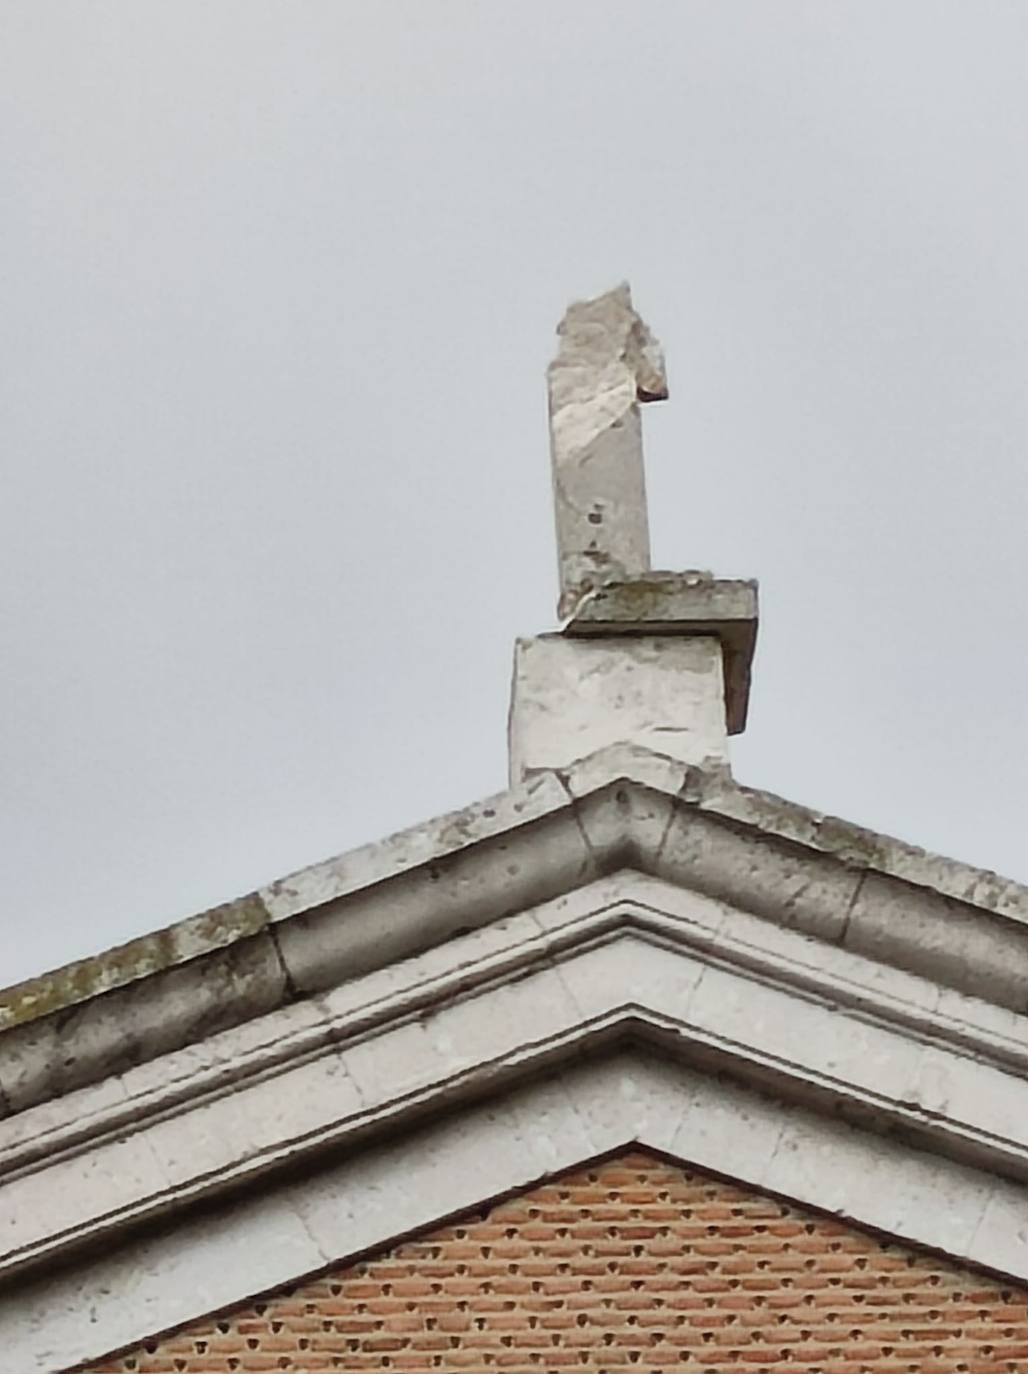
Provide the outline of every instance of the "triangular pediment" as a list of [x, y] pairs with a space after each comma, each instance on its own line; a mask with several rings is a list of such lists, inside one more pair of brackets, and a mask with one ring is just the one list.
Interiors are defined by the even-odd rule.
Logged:
[[563, 773], [543, 774], [491, 801], [275, 883], [244, 900], [235, 937], [195, 921], [161, 944], [174, 958], [40, 1016], [27, 1015], [25, 989], [6, 1004], [22, 1011], [0, 1038], [0, 1077], [11, 1112], [0, 1124], [1, 1328], [23, 1371], [51, 1374], [330, 1265], [597, 1156], [639, 1145], [940, 1252], [1028, 1280], [1028, 1046], [1021, 1009], [1028, 1004], [1027, 902], [1024, 890], [638, 749], [615, 747]]
[[164, 1219], [61, 1270], [6, 1287], [0, 1306], [7, 1351], [18, 1371], [64, 1371], [329, 1267], [387, 1247], [394, 1241], [589, 1161], [639, 1146], [739, 1183], [964, 1260], [1028, 1280], [1024, 1234], [1028, 1204], [1020, 1186], [892, 1136], [872, 1134], [819, 1109], [743, 1086], [724, 1074], [639, 1050], [596, 1047], [591, 1056], [572, 1055], [566, 1063], [424, 1120], [423, 1124], [312, 1158], [272, 1185]]
[[1019, 1368], [1028, 1348], [1028, 1290], [860, 1229], [832, 1217], [637, 1148], [584, 1165], [344, 1266], [134, 1347], [90, 1367], [89, 1374], [193, 1374], [261, 1370], [494, 1368], [606, 1370], [611, 1367], [777, 1370], [784, 1365], [815, 1371], [837, 1367], [883, 1373], [903, 1369]]

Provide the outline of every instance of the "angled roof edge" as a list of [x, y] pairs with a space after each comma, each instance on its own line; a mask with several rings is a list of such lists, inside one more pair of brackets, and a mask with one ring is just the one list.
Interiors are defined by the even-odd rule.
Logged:
[[568, 805], [570, 798], [555, 774], [547, 774], [521, 785], [289, 874], [247, 894], [137, 938], [0, 990], [0, 1031], [61, 1010], [259, 934], [270, 923], [434, 860]]
[[[603, 750], [564, 772], [542, 772], [504, 793], [280, 879], [232, 903], [0, 993], [0, 1110], [13, 1111], [157, 1055], [448, 939], [457, 932], [514, 912], [626, 866], [660, 874], [821, 938], [848, 942], [874, 956], [917, 972], [925, 959], [938, 981], [1019, 1010], [1028, 1004], [1025, 958], [1011, 960], [1011, 941], [1022, 951], [1028, 932], [1028, 888], [737, 783], [723, 771], [689, 767], [644, 749], [619, 744]], [[728, 832], [777, 845], [777, 860], [763, 873], [741, 869], [723, 843]], [[57, 1036], [82, 1042], [72, 1055], [52, 1053]], [[719, 834], [695, 828], [706, 817]], [[5, 1067], [5, 1041], [16, 1063]], [[934, 927], [945, 917], [945, 939]]]
[[[383, 963], [174, 1052], [123, 1070], [0, 1120], [0, 1345], [21, 1371], [52, 1374], [346, 1259], [567, 1166], [634, 1142], [949, 1254], [1028, 1281], [1028, 1052], [1024, 1013], [951, 989], [969, 969], [991, 993], [996, 976], [961, 953], [961, 906], [902, 883], [902, 903], [869, 892], [865, 872], [717, 816], [619, 772], [604, 785], [595, 773], [567, 779], [571, 820], [587, 849], [622, 854], [627, 866], [442, 939], [414, 956]], [[496, 879], [521, 853], [506, 834], [479, 873], [495, 903]], [[466, 865], [417, 888], [409, 910], [424, 916], [425, 892], [475, 881]], [[330, 963], [340, 957], [338, 916], [308, 933]], [[357, 916], [373, 927], [394, 907], [394, 883], [380, 883], [381, 896]], [[906, 947], [932, 966], [919, 974], [897, 966]], [[527, 854], [549, 853], [553, 834], [529, 837]], [[994, 916], [975, 908], [975, 945]], [[940, 986], [933, 967], [949, 957], [951, 987]]]
[[677, 795], [685, 803], [841, 859], [1018, 921], [1028, 922], [1028, 885], [943, 856], [737, 782], [722, 771], [690, 768], [638, 746], [614, 745], [586, 759], [566, 773], [540, 772], [528, 782], [282, 877], [245, 895], [106, 950], [0, 990], [0, 1030], [55, 1012], [257, 934], [270, 925], [355, 892], [567, 807], [570, 794], [578, 798], [622, 778]]

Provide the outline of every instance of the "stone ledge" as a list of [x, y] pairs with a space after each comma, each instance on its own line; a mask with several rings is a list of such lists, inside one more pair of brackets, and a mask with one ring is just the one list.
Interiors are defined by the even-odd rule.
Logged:
[[398, 1137], [431, 1113], [457, 1106], [618, 1037], [656, 1043], [667, 1054], [775, 1092], [784, 1100], [846, 1115], [900, 1134], [937, 1154], [1014, 1178], [1028, 1179], [1028, 1053], [1023, 1020], [967, 998], [939, 1007], [938, 990], [925, 980], [874, 966], [860, 956], [649, 878], [625, 874], [377, 973], [0, 1124], [0, 1237], [3, 1274], [61, 1259], [171, 1211], [306, 1162], [320, 1150], [350, 1148], [374, 1134]]
[[724, 661], [726, 719], [729, 735], [743, 732], [747, 719], [752, 665], [758, 625], [758, 584], [752, 580], [715, 579], [706, 573], [651, 572], [620, 581], [610, 581], [590, 591], [578, 602], [563, 628], [564, 635], [577, 636], [649, 635], [654, 636], [716, 636], [721, 642]]
[[617, 744], [559, 773], [535, 774], [521, 787], [287, 877], [242, 900], [0, 995], [0, 1117], [115, 1073], [127, 1062], [142, 1063], [271, 1010], [296, 996], [333, 986], [620, 869], [633, 866], [731, 902], [766, 919], [870, 954], [880, 965], [905, 968], [1017, 1012], [1028, 1008], [1028, 888], [736, 783], [724, 774], [686, 766], [647, 750]]
[[0, 1033], [23, 1022], [35, 1020], [216, 950], [258, 933], [268, 924], [269, 916], [259, 893], [252, 893], [95, 955], [90, 956], [0, 991]]

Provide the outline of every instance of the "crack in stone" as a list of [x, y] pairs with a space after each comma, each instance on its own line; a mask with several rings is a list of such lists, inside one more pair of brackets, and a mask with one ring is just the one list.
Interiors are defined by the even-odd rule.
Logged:
[[266, 930], [282, 973], [289, 1001], [294, 1002], [301, 1000], [303, 995], [296, 985], [282, 951], [275, 923], [269, 920]]
[[567, 795], [571, 805], [571, 811], [578, 829], [582, 837], [588, 856], [602, 869], [601, 855], [593, 843], [586, 828], [580, 809], [580, 800], [572, 790], [568, 775], [560, 770], [556, 770], [556, 776]]
[[844, 915], [841, 929], [836, 942], [841, 946], [845, 946], [847, 936], [853, 912], [860, 895], [868, 874], [868, 869], [863, 869], [860, 873]]

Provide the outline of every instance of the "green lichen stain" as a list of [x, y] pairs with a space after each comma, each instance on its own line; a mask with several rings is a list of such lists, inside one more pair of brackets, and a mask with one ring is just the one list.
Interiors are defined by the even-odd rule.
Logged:
[[268, 924], [268, 914], [258, 894], [254, 893], [188, 918], [184, 921], [22, 983], [0, 993], [0, 1030], [54, 1013], [252, 935]]
[[598, 589], [590, 607], [585, 608], [587, 617], [591, 611], [601, 610], [612, 619], [629, 621], [636, 620], [643, 621], [660, 619], [678, 589], [678, 584], [655, 578], [634, 578], [629, 581]]

